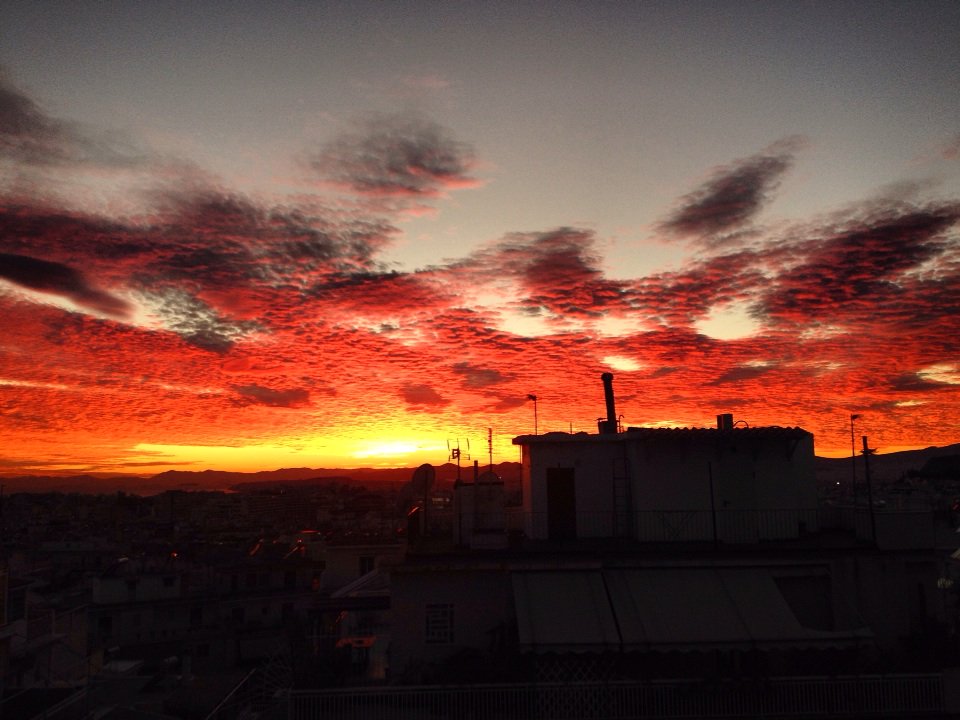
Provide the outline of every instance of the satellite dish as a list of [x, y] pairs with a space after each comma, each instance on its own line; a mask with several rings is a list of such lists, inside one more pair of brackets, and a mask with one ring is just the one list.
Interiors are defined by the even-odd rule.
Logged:
[[428, 464], [423, 464], [414, 471], [410, 484], [413, 496], [425, 498], [435, 482], [436, 472], [432, 465]]
[[502, 480], [498, 474], [492, 470], [487, 470], [480, 474], [477, 480], [478, 484], [498, 484], [502, 483]]

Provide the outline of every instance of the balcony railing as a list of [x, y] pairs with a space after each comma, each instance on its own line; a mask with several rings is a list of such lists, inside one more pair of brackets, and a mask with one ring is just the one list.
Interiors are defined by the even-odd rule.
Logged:
[[507, 514], [507, 530], [522, 530], [529, 538], [544, 539], [561, 537], [578, 538], [623, 537], [646, 542], [690, 542], [694, 541], [755, 542], [763, 540], [793, 539], [818, 531], [820, 527], [819, 511], [815, 508], [805, 509], [789, 508], [783, 509], [699, 510], [671, 509], [640, 511], [631, 513], [604, 511], [579, 511], [565, 521], [558, 522], [546, 512], [531, 513], [511, 508]]
[[557, 683], [526, 685], [432, 686], [292, 691], [287, 699], [289, 720], [397, 720], [441, 718], [469, 718], [473, 720], [527, 720], [531, 718], [629, 720], [644, 718], [671, 718], [818, 717], [919, 716], [944, 712], [942, 676], [938, 675], [903, 675], [899, 676], [863, 676], [844, 678], [774, 678], [758, 682], [738, 681], [708, 683], [692, 681], [584, 683]]
[[931, 510], [876, 508], [872, 514], [869, 508], [823, 505], [814, 508], [750, 509], [663, 509], [632, 512], [579, 510], [567, 517], [558, 519], [547, 512], [530, 512], [518, 507], [507, 507], [506, 512], [487, 515], [476, 513], [470, 517], [470, 532], [504, 532], [537, 540], [619, 538], [658, 543], [689, 542], [751, 543], [804, 538], [828, 530], [843, 530], [861, 542], [872, 542], [875, 533], [877, 545], [883, 548], [918, 548], [935, 546], [942, 528], [936, 513]]

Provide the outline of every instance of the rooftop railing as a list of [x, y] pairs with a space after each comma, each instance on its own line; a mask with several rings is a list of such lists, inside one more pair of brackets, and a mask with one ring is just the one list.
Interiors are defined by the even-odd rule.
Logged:
[[942, 676], [932, 675], [867, 676], [828, 678], [773, 678], [757, 682], [743, 681], [706, 682], [694, 681], [578, 683], [555, 683], [527, 685], [432, 686], [292, 691], [287, 698], [288, 720], [427, 720], [431, 718], [469, 718], [473, 720], [527, 720], [531, 718], [629, 720], [643, 718], [850, 717], [935, 715], [944, 712]]

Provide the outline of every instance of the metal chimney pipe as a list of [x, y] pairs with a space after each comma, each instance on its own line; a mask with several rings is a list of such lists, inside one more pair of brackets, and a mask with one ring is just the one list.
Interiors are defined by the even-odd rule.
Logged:
[[606, 421], [600, 421], [599, 430], [601, 434], [616, 434], [618, 425], [615, 405], [615, 401], [612, 383], [613, 379], [612, 373], [602, 373], [601, 378], [603, 382], [606, 407]]

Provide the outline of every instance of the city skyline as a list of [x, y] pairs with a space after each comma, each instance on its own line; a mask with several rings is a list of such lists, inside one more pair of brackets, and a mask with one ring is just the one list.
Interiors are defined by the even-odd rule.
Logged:
[[155, 5], [42, 6], [12, 2], [0, 10], [0, 422], [4, 439], [0, 473], [157, 472], [167, 469], [404, 466], [445, 462], [452, 441], [485, 462], [492, 427], [494, 462], [518, 459], [510, 438], [535, 431], [540, 431], [595, 431], [605, 408], [599, 374], [611, 371], [624, 426], [710, 426], [719, 412], [752, 425], [801, 426], [814, 434], [819, 455], [849, 455], [852, 435], [866, 434], [881, 453], [960, 441], [960, 87], [956, 76], [960, 7], [953, 3], [800, 4], [738, 3], [395, 4], [236, 3], [228, 7]]

